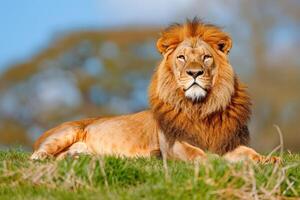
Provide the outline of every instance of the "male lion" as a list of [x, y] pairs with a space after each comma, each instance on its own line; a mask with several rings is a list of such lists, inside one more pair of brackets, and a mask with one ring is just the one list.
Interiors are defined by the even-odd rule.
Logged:
[[275, 162], [279, 159], [275, 157], [268, 158], [261, 155], [252, 149], [246, 146], [249, 141], [249, 132], [247, 126], [250, 114], [250, 99], [245, 88], [235, 74], [228, 60], [228, 54], [232, 44], [230, 36], [218, 27], [210, 24], [206, 24], [197, 19], [181, 24], [175, 24], [164, 30], [157, 43], [157, 47], [163, 58], [156, 70], [152, 79], [149, 90], [150, 110], [132, 114], [113, 117], [93, 118], [65, 123], [44, 133], [35, 143], [31, 159], [41, 159], [51, 156], [62, 158], [66, 155], [88, 154], [107, 155], [113, 155], [129, 157], [148, 157], [154, 153], [159, 152], [168, 158], [179, 159], [187, 161], [206, 157], [204, 150], [223, 155], [228, 161], [238, 161], [247, 158], [259, 162]]

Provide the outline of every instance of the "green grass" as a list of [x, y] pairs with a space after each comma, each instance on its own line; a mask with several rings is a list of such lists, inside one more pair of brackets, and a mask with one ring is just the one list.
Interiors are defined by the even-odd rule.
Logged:
[[195, 163], [186, 163], [178, 161], [167, 161], [167, 168], [163, 166], [163, 161], [155, 158], [147, 159], [125, 159], [110, 157], [100, 158], [83, 156], [78, 159], [68, 159], [60, 161], [51, 160], [34, 162], [29, 160], [29, 154], [18, 150], [0, 152], [0, 199], [112, 199], [227, 199], [266, 199], [286, 197], [299, 197], [300, 193], [300, 154], [286, 154], [283, 156], [284, 162], [281, 166], [275, 165], [255, 165], [250, 162], [245, 162], [237, 164], [231, 164], [219, 158], [212, 156], [206, 161], [199, 164]]

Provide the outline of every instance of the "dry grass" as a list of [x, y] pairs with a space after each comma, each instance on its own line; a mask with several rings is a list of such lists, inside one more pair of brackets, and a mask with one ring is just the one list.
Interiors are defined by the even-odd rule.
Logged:
[[[193, 198], [216, 199], [276, 199], [295, 198], [299, 197], [300, 189], [300, 170], [299, 155], [283, 154], [285, 162], [282, 166], [276, 165], [256, 165], [250, 162], [245, 162], [237, 164], [231, 164], [221, 159], [211, 155], [207, 162], [186, 163], [177, 161], [165, 161], [154, 159], [124, 159], [109, 157], [102, 158], [84, 156], [74, 160], [71, 158], [61, 161], [49, 160], [41, 162], [33, 162], [28, 160], [28, 154], [14, 151], [15, 152], [2, 152], [0, 168], [0, 198], [9, 199], [13, 196], [21, 198], [27, 195], [33, 198], [37, 197], [46, 199], [62, 193], [62, 195], [55, 197], [66, 199], [73, 199], [85, 194], [84, 198], [123, 199], [189, 199]], [[30, 192], [31, 189], [24, 191], [25, 187], [30, 187], [35, 188], [35, 192]], [[41, 189], [46, 195], [38, 194]], [[20, 191], [15, 193], [14, 189]], [[80, 195], [72, 196], [77, 193]]]

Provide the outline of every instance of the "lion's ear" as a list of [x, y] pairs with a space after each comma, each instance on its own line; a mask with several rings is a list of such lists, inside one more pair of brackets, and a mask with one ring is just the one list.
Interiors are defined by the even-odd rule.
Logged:
[[232, 46], [232, 41], [230, 37], [231, 36], [226, 36], [225, 38], [220, 40], [217, 44], [217, 46], [218, 50], [219, 50], [226, 54], [229, 54], [230, 50]]
[[157, 45], [157, 48], [160, 53], [163, 54], [165, 53], [168, 47], [168, 45], [164, 43], [164, 39], [162, 38], [163, 37], [159, 38], [156, 45]]
[[156, 45], [157, 45], [157, 48], [159, 52], [163, 55], [167, 52], [173, 51], [177, 46], [177, 41], [176, 41], [172, 38], [166, 38], [163, 37], [159, 38]]

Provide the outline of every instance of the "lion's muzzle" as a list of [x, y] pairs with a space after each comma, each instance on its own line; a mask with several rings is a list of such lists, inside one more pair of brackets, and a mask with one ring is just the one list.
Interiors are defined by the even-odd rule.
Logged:
[[205, 88], [204, 88], [195, 81], [192, 85], [185, 90], [183, 91], [185, 91], [185, 95], [186, 97], [194, 102], [198, 102], [200, 101], [206, 96], [207, 92]]

